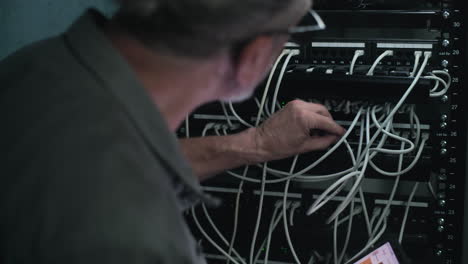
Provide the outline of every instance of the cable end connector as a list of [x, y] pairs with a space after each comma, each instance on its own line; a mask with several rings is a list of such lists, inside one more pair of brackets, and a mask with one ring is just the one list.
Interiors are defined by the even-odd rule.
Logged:
[[292, 207], [295, 208], [297, 208], [301, 206], [301, 202], [300, 201], [296, 201], [292, 203]]
[[430, 136], [430, 133], [422, 133], [422, 139], [427, 140], [429, 140]]
[[300, 50], [296, 49], [292, 50], [291, 49], [291, 53], [293, 56], [297, 56], [301, 54]]
[[[276, 200], [275, 207], [275, 208], [279, 208], [283, 206], [283, 200], [278, 200], [277, 202]], [[289, 208], [291, 205], [291, 201], [287, 201], [286, 204], [286, 208]]]
[[355, 56], [361, 56], [365, 55], [365, 51], [363, 50], [356, 50], [355, 52]]

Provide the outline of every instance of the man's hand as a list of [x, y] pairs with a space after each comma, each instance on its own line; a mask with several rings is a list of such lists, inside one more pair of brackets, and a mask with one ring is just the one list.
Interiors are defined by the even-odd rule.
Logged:
[[258, 154], [259, 161], [263, 161], [283, 159], [294, 155], [326, 148], [338, 140], [346, 131], [334, 121], [331, 115], [325, 107], [321, 105], [296, 100], [289, 103], [282, 109], [276, 113], [259, 127], [252, 129], [246, 133], [252, 133]]
[[298, 154], [326, 148], [340, 138], [346, 132], [343, 128], [334, 122], [330, 114], [324, 106], [296, 100], [291, 102], [257, 128], [248, 129], [240, 133], [226, 136], [215, 136], [184, 139], [180, 140], [182, 148], [196, 175], [202, 181], [219, 172], [241, 166], [286, 158]]

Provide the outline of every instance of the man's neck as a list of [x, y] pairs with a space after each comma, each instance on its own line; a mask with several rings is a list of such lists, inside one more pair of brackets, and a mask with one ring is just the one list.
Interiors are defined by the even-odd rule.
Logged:
[[218, 88], [221, 83], [217, 76], [220, 76], [222, 70], [212, 62], [207, 62], [203, 61], [199, 62], [179, 59], [169, 55], [159, 54], [150, 50], [143, 46], [140, 42], [129, 37], [114, 30], [110, 29], [107, 34], [114, 46], [126, 60], [134, 71], [137, 77], [146, 89], [151, 98], [163, 115], [168, 125], [172, 131], [175, 131], [180, 124], [194, 109], [203, 104], [214, 100], [217, 96]]

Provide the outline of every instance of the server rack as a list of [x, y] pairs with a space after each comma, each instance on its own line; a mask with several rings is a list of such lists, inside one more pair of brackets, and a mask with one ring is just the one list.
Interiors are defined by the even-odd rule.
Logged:
[[[414, 65], [415, 51], [432, 52], [426, 72], [435, 70], [448, 72], [452, 79], [450, 90], [442, 96], [431, 98], [428, 92], [435, 83], [430, 80], [420, 80], [406, 101], [407, 109], [415, 108], [421, 120], [423, 137], [427, 137], [428, 144], [423, 148], [421, 157], [415, 167], [401, 179], [400, 190], [392, 201], [388, 226], [379, 242], [395, 240], [404, 215], [405, 203], [410, 195], [412, 183], [430, 184], [433, 190], [417, 190], [409, 215], [402, 247], [396, 246], [412, 263], [449, 264], [468, 263], [468, 231], [465, 227], [467, 195], [466, 166], [466, 88], [467, 36], [466, 23], [468, 4], [465, 0], [426, 0], [408, 1], [393, 0], [356, 1], [338, 0], [316, 1], [315, 7], [328, 25], [328, 30], [307, 36], [299, 45], [289, 45], [286, 49], [299, 50], [300, 54], [292, 59], [282, 82], [277, 104], [283, 105], [295, 98], [324, 103], [342, 124], [349, 124], [360, 106], [395, 104], [415, 78], [409, 76]], [[230, 244], [234, 225], [237, 220], [236, 240], [238, 256], [232, 255], [249, 263], [250, 248], [261, 190], [258, 184], [246, 182], [240, 189], [238, 179], [229, 174], [223, 174], [204, 184], [206, 190], [225, 201], [220, 208], [197, 209], [199, 214], [211, 215], [211, 219], [200, 217], [199, 224], [206, 227], [205, 233], [218, 242], [226, 252], [232, 251], [211, 227], [213, 222]], [[331, 227], [324, 223], [340, 201], [331, 202], [311, 217], [304, 216], [308, 208], [331, 183], [292, 183], [286, 199], [289, 213], [294, 208], [295, 225], [290, 227], [290, 237], [295, 240], [296, 252], [301, 263], [333, 263]], [[229, 111], [228, 107], [214, 104], [198, 109], [189, 120], [191, 136], [200, 136], [208, 123], [214, 130], [211, 134], [233, 133], [245, 129]], [[374, 170], [369, 170], [363, 188], [370, 214], [385, 207], [393, 182]], [[259, 226], [259, 245], [268, 233], [271, 219], [284, 197], [284, 186], [270, 185], [263, 195], [263, 225]], [[285, 231], [278, 230], [270, 247], [270, 260], [279, 263], [296, 263], [285, 237]], [[362, 216], [356, 216], [343, 263], [361, 248], [367, 234]], [[205, 251], [208, 260], [213, 263], [226, 262], [226, 258], [206, 239], [189, 214], [187, 218]], [[318, 174], [327, 174], [338, 162], [346, 168], [346, 151], [341, 151], [313, 171]], [[239, 116], [248, 121], [254, 121], [258, 106], [253, 100], [235, 107]], [[395, 118], [397, 133], [410, 138], [412, 126], [403, 109]], [[366, 72], [378, 56], [390, 48], [394, 55], [383, 59], [377, 66], [373, 76], [367, 76]], [[383, 156], [375, 160], [390, 171], [399, 157]], [[306, 166], [318, 158], [324, 153], [310, 153], [298, 162], [298, 166]], [[246, 176], [261, 180], [262, 166], [252, 166]], [[349, 75], [349, 67], [357, 50], [363, 50], [365, 54], [356, 61], [354, 75]], [[288, 170], [291, 159], [270, 164], [275, 170]], [[359, 134], [350, 135], [351, 148], [357, 149], [356, 142]], [[416, 157], [415, 153], [405, 156], [404, 165], [408, 165]], [[234, 221], [238, 196], [240, 217]], [[336, 235], [344, 240], [345, 230]], [[188, 129], [184, 126], [180, 131], [182, 137]], [[350, 188], [343, 188], [345, 193], [338, 197], [345, 197]], [[242, 174], [245, 170], [241, 168], [232, 172]], [[386, 142], [392, 148], [397, 142]], [[261, 99], [261, 88], [257, 95]]]

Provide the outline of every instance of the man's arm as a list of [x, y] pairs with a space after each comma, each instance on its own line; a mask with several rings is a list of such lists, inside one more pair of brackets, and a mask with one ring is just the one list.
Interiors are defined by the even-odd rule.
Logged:
[[182, 139], [180, 141], [182, 148], [184, 154], [189, 161], [194, 171], [195, 175], [202, 181], [206, 179], [210, 176], [214, 175], [223, 171], [244, 165], [257, 163], [264, 159], [261, 155], [256, 146], [255, 139], [255, 129], [253, 128], [237, 134], [224, 136], [214, 136], [194, 138]]
[[183, 152], [193, 168], [195, 173], [201, 181], [222, 171], [241, 166], [286, 158], [294, 155], [326, 148], [338, 140], [346, 131], [334, 121], [332, 117], [324, 106], [296, 100], [288, 104], [257, 128], [251, 128], [237, 134], [225, 136], [214, 136], [199, 138], [180, 139]]

